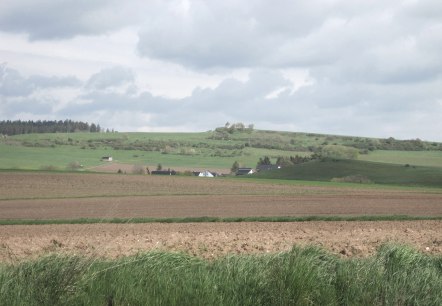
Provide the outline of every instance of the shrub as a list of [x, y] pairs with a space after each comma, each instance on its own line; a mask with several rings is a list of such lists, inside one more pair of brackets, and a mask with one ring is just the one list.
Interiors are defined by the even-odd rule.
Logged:
[[57, 170], [57, 167], [53, 165], [43, 165], [39, 168], [42, 170], [47, 171], [52, 171]]
[[146, 172], [145, 167], [141, 165], [134, 165], [132, 171], [133, 174], [145, 174]]
[[78, 161], [72, 161], [74, 162], [70, 162], [67, 166], [67, 169], [72, 170], [77, 170], [83, 167], [82, 166]]

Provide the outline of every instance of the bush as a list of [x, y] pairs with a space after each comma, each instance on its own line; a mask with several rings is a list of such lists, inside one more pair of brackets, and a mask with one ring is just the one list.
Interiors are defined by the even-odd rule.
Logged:
[[58, 169], [56, 166], [52, 165], [44, 165], [40, 167], [41, 170], [46, 171], [54, 171]]
[[73, 161], [75, 162], [70, 162], [67, 167], [68, 170], [77, 170], [83, 167], [82, 166], [78, 161]]
[[132, 171], [133, 174], [146, 174], [146, 170], [144, 166], [140, 165], [134, 165]]

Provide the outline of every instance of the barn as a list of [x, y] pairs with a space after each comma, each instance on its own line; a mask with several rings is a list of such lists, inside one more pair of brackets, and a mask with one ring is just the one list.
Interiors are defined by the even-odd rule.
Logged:
[[215, 177], [215, 175], [211, 172], [207, 170], [200, 172], [198, 176], [201, 177]]

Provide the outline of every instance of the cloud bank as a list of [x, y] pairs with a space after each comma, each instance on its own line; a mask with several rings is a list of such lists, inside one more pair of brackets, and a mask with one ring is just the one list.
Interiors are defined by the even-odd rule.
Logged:
[[[231, 121], [254, 123], [257, 128], [270, 128], [299, 131], [380, 137], [418, 138], [441, 141], [442, 87], [442, 3], [438, 1], [316, 1], [280, 1], [276, 4], [261, 0], [246, 4], [233, 1], [51, 1], [22, 1], [0, 4], [0, 32], [30, 48], [27, 52], [56, 45], [60, 53], [57, 60], [70, 61], [74, 69], [77, 62], [91, 67], [86, 77], [64, 71], [50, 76], [43, 70], [28, 76], [14, 67], [22, 62], [13, 59], [26, 56], [14, 49], [0, 48], [11, 60], [0, 68], [0, 118], [34, 117], [38, 115], [94, 121], [104, 126], [121, 130], [207, 130]], [[98, 55], [103, 49], [93, 44], [94, 39], [114, 48], [108, 48], [103, 59]], [[83, 55], [67, 52], [87, 41]], [[112, 33], [130, 33], [131, 41]], [[175, 91], [184, 86], [187, 93], [179, 95]]]

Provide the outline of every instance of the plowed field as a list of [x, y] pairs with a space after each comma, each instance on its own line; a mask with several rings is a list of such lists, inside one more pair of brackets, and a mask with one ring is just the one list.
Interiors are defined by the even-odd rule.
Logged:
[[[442, 191], [437, 189], [429, 190], [406, 188], [368, 187], [290, 183], [271, 183], [263, 181], [248, 181], [240, 179], [212, 179], [188, 177], [172, 177], [105, 174], [66, 174], [2, 172], [0, 176], [0, 219], [68, 219], [85, 218], [198, 217], [203, 216], [226, 217], [328, 215], [393, 215], [442, 216]], [[29, 256], [35, 256], [51, 251], [77, 253], [109, 257], [115, 257], [153, 249], [178, 250], [205, 257], [219, 256], [227, 253], [276, 252], [289, 249], [293, 244], [318, 244], [344, 256], [361, 256], [372, 253], [381, 243], [392, 240], [414, 245], [426, 252], [442, 254], [442, 221], [420, 221], [380, 222], [313, 222], [291, 223], [206, 223], [184, 224], [115, 224], [12, 226], [0, 226], [0, 260], [12, 260]]]

